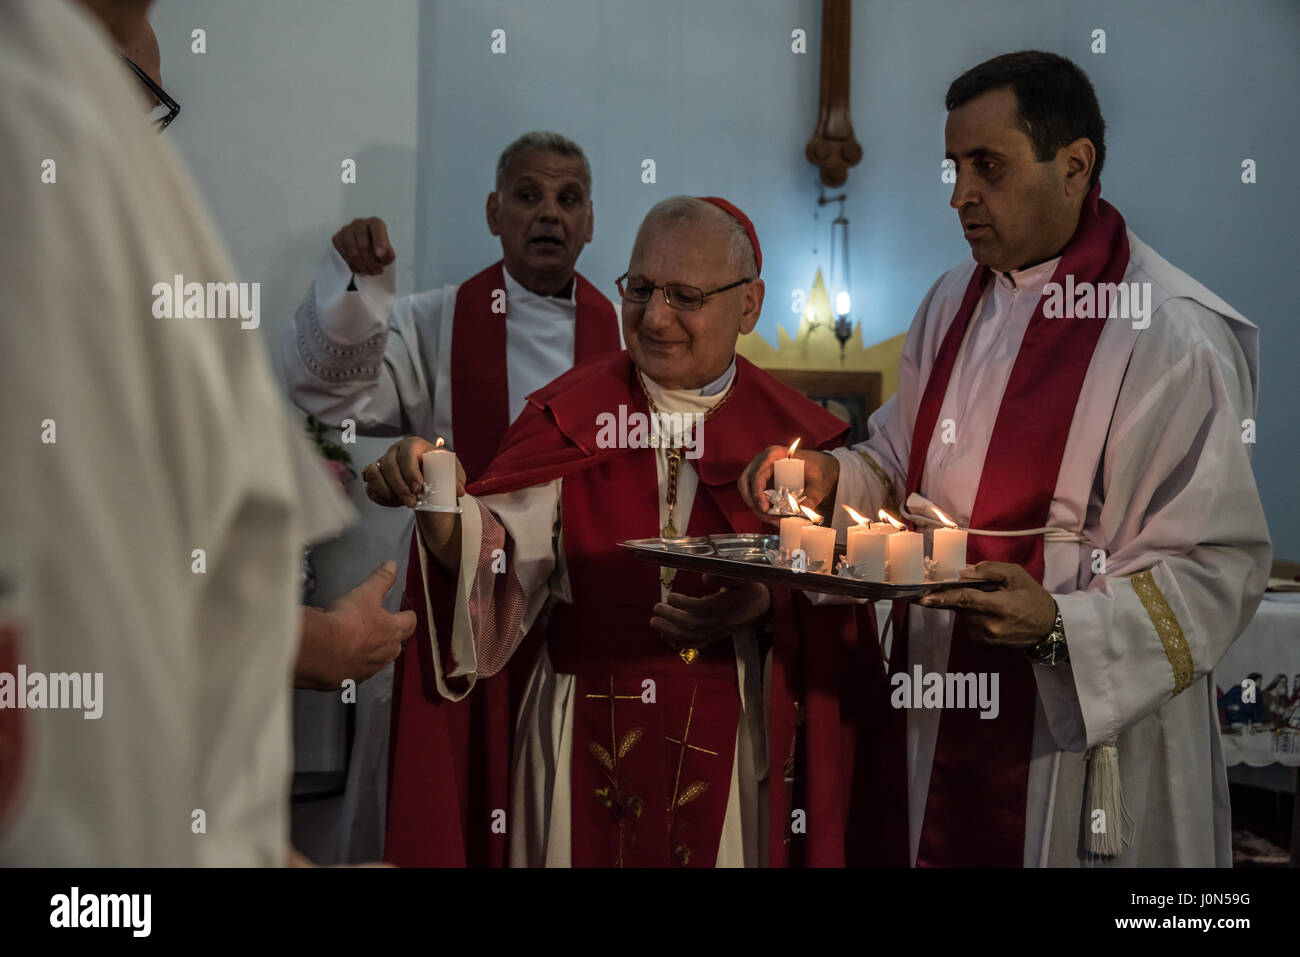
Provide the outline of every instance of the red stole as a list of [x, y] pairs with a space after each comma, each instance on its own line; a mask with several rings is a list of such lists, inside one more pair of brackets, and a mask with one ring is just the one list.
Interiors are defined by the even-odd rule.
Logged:
[[[506, 313], [492, 312], [492, 300], [498, 289], [504, 301], [505, 283], [503, 260], [496, 262], [460, 285], [457, 295], [453, 319], [451, 364], [452, 380], [452, 407], [454, 447], [470, 481], [476, 479], [491, 461], [510, 423], [509, 404]], [[619, 349], [618, 319], [611, 303], [584, 278], [575, 272], [576, 294], [574, 365], [597, 355]]]
[[[1000, 674], [1000, 711], [997, 719], [983, 720], [977, 708], [947, 710], [941, 715], [917, 861], [918, 866], [1023, 866], [1029, 762], [1036, 709], [1036, 688], [1031, 665], [1022, 651], [999, 650], [972, 640], [957, 615], [947, 669], [950, 673], [985, 672]], [[994, 530], [1046, 526], [1074, 410], [1105, 321], [1044, 317], [1041, 296], [1013, 365], [989, 443], [969, 525]], [[1062, 285], [1069, 274], [1079, 283], [1119, 283], [1130, 261], [1124, 220], [1113, 206], [1101, 200], [1097, 183], [1087, 196], [1076, 231], [1051, 279]], [[926, 455], [965, 331], [993, 273], [982, 265], [973, 274], [958, 311], [943, 340], [920, 402], [910, 450], [906, 495], [921, 490]], [[1020, 564], [1041, 584], [1044, 572], [1043, 536], [994, 537], [970, 535], [969, 563], [988, 560]], [[897, 603], [891, 671], [907, 670], [907, 604]], [[891, 722], [894, 746], [893, 769], [905, 793], [905, 712], [899, 709]]]
[[[23, 711], [15, 706], [0, 708], [0, 838], [5, 837], [17, 815], [24, 782], [24, 771], [27, 764]], [[18, 622], [0, 610], [0, 672], [15, 676], [15, 694], [26, 697], [27, 688], [16, 683], [20, 658], [20, 644], [21, 632]]]
[[[730, 642], [719, 642], [688, 667], [647, 625], [659, 591], [653, 567], [621, 555], [617, 540], [657, 535], [658, 491], [648, 450], [600, 449], [595, 440], [600, 412], [617, 413], [620, 402], [644, 413], [645, 400], [625, 352], [577, 367], [535, 395], [502, 444], [501, 453], [469, 493], [483, 496], [565, 477], [565, 533], [570, 576], [594, 603], [554, 608], [547, 646], [558, 670], [572, 669], [583, 687], [574, 746], [574, 862], [607, 864], [618, 860], [618, 821], [640, 804], [647, 862], [711, 866], [716, 858], [716, 841], [728, 787], [738, 708]], [[770, 723], [779, 730], [769, 734], [772, 864], [830, 865], [877, 862], [881, 829], [856, 797], [873, 793], [880, 771], [874, 760], [862, 758], [873, 738], [857, 731], [867, 703], [886, 677], [875, 640], [860, 645], [850, 606], [813, 608], [803, 598], [773, 589]], [[806, 445], [827, 450], [843, 441], [846, 425], [738, 356], [733, 396], [705, 425], [704, 455], [691, 463], [701, 477], [688, 530], [693, 534], [718, 527], [740, 531], [767, 530], [742, 502], [735, 482], [757, 449], [802, 436]], [[680, 780], [633, 764], [620, 762], [617, 773], [636, 771], [639, 788], [615, 787], [591, 741], [609, 753], [636, 726], [643, 732], [622, 761], [677, 761], [677, 745], [651, 745], [648, 735], [661, 733], [681, 741], [695, 684], [697, 709], [714, 681], [726, 683], [731, 690], [713, 689], [706, 705], [724, 732], [713, 747], [722, 770], [712, 775], [709, 755], [689, 749]], [[652, 674], [666, 691], [652, 726], [640, 682]], [[669, 832], [668, 803], [676, 784], [679, 797], [697, 780], [709, 786], [680, 807]], [[624, 863], [641, 863], [639, 850], [628, 848], [629, 825], [623, 829]], [[700, 590], [699, 579], [679, 572], [682, 589]], [[579, 554], [570, 535], [580, 537], [592, 554]], [[609, 706], [609, 690], [612, 676], [615, 699], [612, 729]], [[605, 817], [583, 813], [584, 801], [598, 808]], [[692, 721], [689, 743], [704, 729]], [[617, 807], [596, 804], [603, 796]]]
[[[541, 634], [530, 635], [503, 673], [480, 681], [467, 699], [457, 703], [443, 698], [436, 686], [418, 553], [413, 537], [406, 586], [407, 604], [419, 617], [416, 635], [407, 641], [395, 666], [389, 750], [389, 786], [384, 859], [403, 866], [505, 866], [508, 843], [493, 812], [508, 809], [508, 776], [513, 744], [513, 720]], [[493, 291], [505, 289], [503, 262], [497, 262], [462, 284], [458, 290], [452, 329], [453, 444], [471, 480], [488, 464], [509, 424], [506, 315], [491, 312]], [[575, 325], [575, 364], [619, 347], [617, 318], [609, 301], [576, 272], [577, 302]]]
[[[658, 529], [658, 487], [653, 449], [618, 456], [567, 478], [563, 485], [564, 537], [573, 603], [555, 605], [548, 627], [547, 649], [556, 671], [576, 675], [572, 769], [571, 859], [574, 866], [714, 866], [728, 800], [740, 707], [732, 642], [724, 639], [705, 647], [694, 664], [686, 664], [649, 625], [653, 605], [660, 600], [659, 570], [624, 553], [617, 541], [655, 536]], [[701, 488], [693, 503], [688, 534], [697, 535], [733, 530], [709, 492]], [[698, 574], [680, 573], [675, 582], [676, 592], [692, 595], [710, 594]]]

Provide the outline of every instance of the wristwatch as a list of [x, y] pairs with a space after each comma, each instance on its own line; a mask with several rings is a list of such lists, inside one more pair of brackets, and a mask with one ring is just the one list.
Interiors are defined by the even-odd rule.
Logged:
[[1039, 643], [1026, 651], [1031, 661], [1043, 665], [1052, 666], [1069, 661], [1069, 653], [1064, 628], [1063, 620], [1058, 605], [1053, 628]]

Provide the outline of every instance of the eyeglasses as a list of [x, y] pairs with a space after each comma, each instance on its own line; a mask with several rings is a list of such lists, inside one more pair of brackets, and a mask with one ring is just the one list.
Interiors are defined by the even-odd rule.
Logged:
[[708, 298], [714, 295], [754, 281], [751, 277], [742, 279], [706, 292], [697, 287], [681, 283], [653, 284], [646, 278], [625, 273], [615, 281], [621, 297], [630, 302], [641, 304], [649, 302], [655, 290], [662, 289], [665, 301], [670, 308], [687, 311], [700, 309]]
[[138, 66], [124, 55], [119, 54], [120, 58], [128, 65], [138, 78], [158, 100], [160, 104], [151, 111], [150, 118], [155, 124], [159, 132], [167, 128], [180, 112], [180, 105], [171, 97]]

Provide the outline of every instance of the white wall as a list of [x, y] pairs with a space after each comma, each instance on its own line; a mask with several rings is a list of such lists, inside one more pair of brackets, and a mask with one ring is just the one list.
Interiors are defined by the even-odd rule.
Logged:
[[[1300, 79], [1300, 5], [1291, 0], [857, 0], [853, 3], [851, 109], [864, 157], [847, 181], [855, 314], [868, 344], [905, 332], [919, 303], [940, 273], [970, 257], [939, 170], [943, 158], [944, 94], [951, 79], [990, 56], [1026, 48], [1048, 49], [1074, 59], [1093, 79], [1108, 127], [1103, 192], [1145, 242], [1221, 296], [1262, 329], [1261, 402], [1254, 466], [1278, 555], [1300, 559], [1300, 511], [1294, 507], [1300, 428], [1300, 382], [1291, 370], [1300, 354], [1300, 331], [1290, 282], [1300, 206], [1291, 166], [1300, 144], [1295, 105]], [[827, 265], [830, 213], [816, 217], [817, 176], [802, 154], [817, 115], [821, 5], [811, 0], [551, 0], [429, 0], [421, 34], [421, 215], [429, 237], [415, 275], [423, 282], [457, 281], [498, 256], [481, 220], [495, 153], [516, 133], [541, 126], [567, 133], [584, 145], [593, 164], [596, 235], [578, 267], [610, 296], [613, 278], [625, 269], [636, 226], [649, 205], [671, 193], [717, 193], [732, 199], [753, 218], [764, 247], [767, 300], [757, 331], [774, 344], [779, 324], [796, 331], [790, 295]], [[1258, 183], [1242, 185], [1240, 162], [1248, 156], [1258, 162]], [[807, 30], [808, 54], [791, 53], [791, 30]], [[657, 160], [657, 184], [640, 182], [642, 159]], [[507, 53], [489, 52], [493, 29], [506, 31]], [[1107, 52], [1090, 51], [1095, 28], [1107, 30]]]
[[[274, 354], [333, 232], [353, 217], [383, 215], [398, 256], [398, 292], [410, 292], [416, 254], [415, 232], [418, 0], [361, 4], [339, 0], [224, 0], [220, 4], [195, 0], [159, 0], [150, 16], [161, 45], [163, 86], [182, 106], [181, 114], [164, 135], [178, 147], [191, 169], [245, 280], [262, 282], [263, 333]], [[406, 515], [368, 504], [358, 480], [353, 497], [364, 516], [360, 526], [317, 552], [319, 586], [311, 602], [324, 605], [387, 557], [397, 557], [397, 530]], [[295, 696], [295, 752], [298, 771], [341, 769], [344, 707], [333, 697], [302, 691]], [[353, 451], [358, 469], [388, 447], [387, 441], [361, 440]], [[357, 160], [357, 183], [342, 185], [340, 163], [346, 158]], [[191, 53], [191, 30], [206, 30], [207, 53]], [[398, 588], [389, 600], [396, 607]]]

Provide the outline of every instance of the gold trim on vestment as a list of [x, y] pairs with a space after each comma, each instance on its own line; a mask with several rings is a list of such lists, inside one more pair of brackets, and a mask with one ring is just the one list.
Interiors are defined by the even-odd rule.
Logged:
[[[879, 464], [873, 457], [864, 451], [858, 450], [859, 455], [873, 471], [882, 484], [886, 492], [886, 500], [883, 507], [889, 512], [901, 518], [902, 514], [899, 508], [897, 498], [892, 481]], [[875, 522], [879, 516], [872, 515], [870, 519]]]
[[1130, 583], [1142, 602], [1163, 645], [1174, 674], [1174, 695], [1178, 694], [1191, 685], [1194, 673], [1193, 660], [1185, 635], [1171, 607], [1155, 581], [1151, 570], [1146, 570], [1129, 578]]

